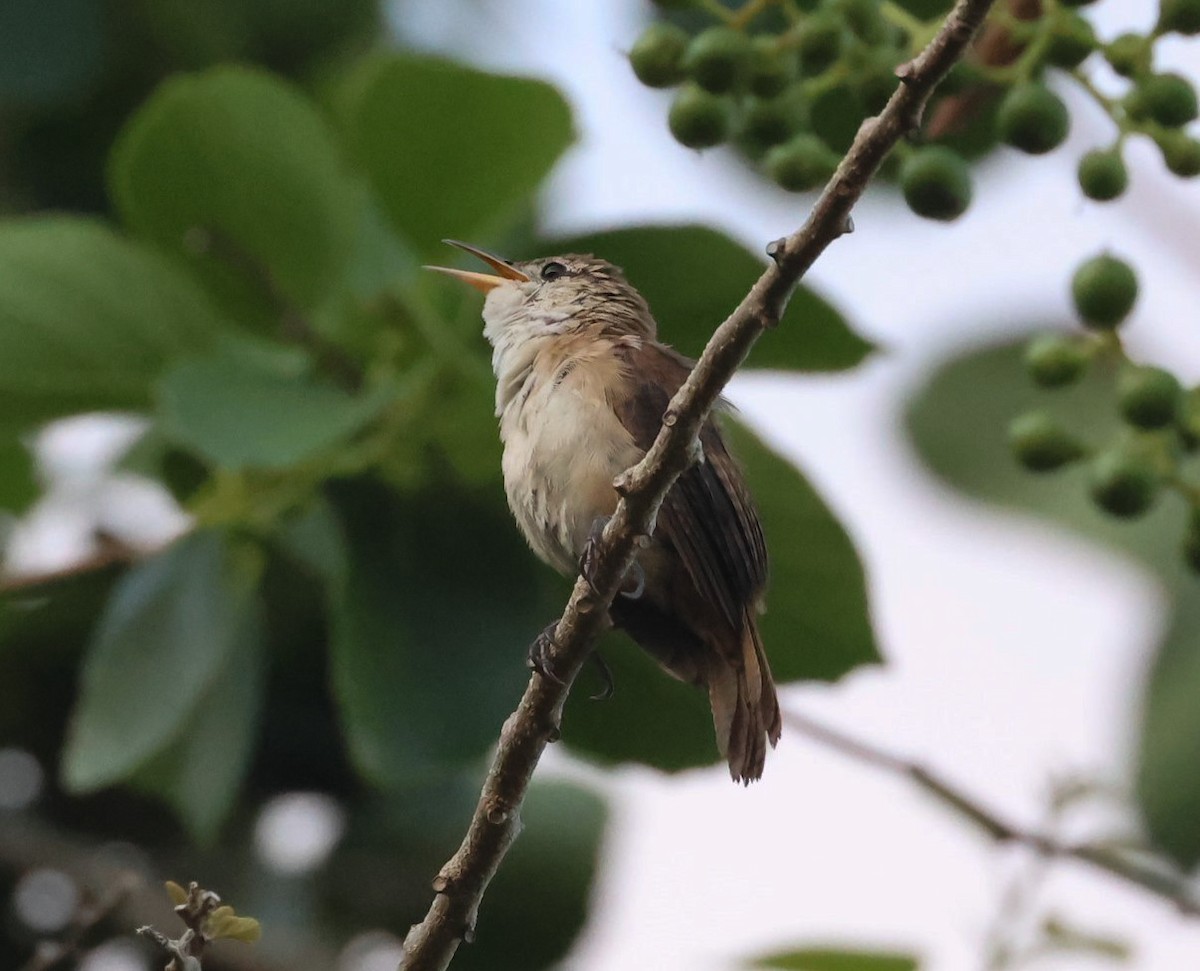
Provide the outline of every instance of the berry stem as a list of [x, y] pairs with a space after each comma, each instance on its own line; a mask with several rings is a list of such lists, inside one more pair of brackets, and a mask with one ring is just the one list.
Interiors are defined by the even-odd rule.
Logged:
[[736, 29], [744, 29], [761, 13], [768, 7], [772, 5], [777, 0], [747, 0], [728, 21], [729, 25]]
[[917, 51], [923, 49], [936, 33], [939, 26], [922, 20], [892, 0], [882, 0], [879, 9], [882, 16], [891, 23], [902, 30], [908, 35], [911, 49]]

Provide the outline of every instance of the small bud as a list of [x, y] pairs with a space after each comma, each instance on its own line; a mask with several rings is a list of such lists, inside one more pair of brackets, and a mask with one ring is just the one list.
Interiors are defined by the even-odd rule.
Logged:
[[1148, 38], [1133, 32], [1120, 35], [1104, 47], [1104, 56], [1116, 73], [1124, 77], [1131, 78], [1143, 76], [1149, 72], [1151, 63], [1152, 49]]
[[1179, 128], [1196, 119], [1200, 110], [1195, 89], [1188, 79], [1178, 74], [1166, 73], [1150, 76], [1139, 82], [1125, 99], [1124, 104], [1130, 116], [1139, 120], [1151, 120], [1167, 128]]
[[1019, 463], [1029, 471], [1039, 473], [1055, 471], [1083, 456], [1085, 451], [1079, 441], [1067, 432], [1046, 412], [1038, 411], [1024, 414], [1013, 420], [1009, 427], [1008, 438], [1010, 446]]
[[681, 86], [670, 106], [668, 114], [668, 126], [675, 139], [686, 147], [697, 149], [712, 147], [722, 143], [728, 138], [733, 124], [733, 104], [728, 98], [712, 94], [693, 84], [689, 83]]
[[784, 189], [795, 192], [807, 191], [820, 187], [836, 170], [837, 158], [823, 140], [811, 133], [802, 133], [771, 149], [765, 157], [765, 167], [771, 178]]
[[1001, 102], [996, 121], [999, 138], [1010, 146], [1029, 154], [1040, 155], [1057, 148], [1066, 138], [1070, 123], [1068, 111], [1061, 99], [1042, 83], [1027, 82], [1013, 86]]
[[1164, 32], [1174, 32], [1192, 37], [1200, 32], [1200, 0], [1160, 0], [1157, 29]]
[[1170, 372], [1154, 367], [1131, 366], [1124, 368], [1118, 379], [1117, 388], [1118, 407], [1124, 419], [1136, 427], [1148, 430], [1159, 429], [1175, 423], [1183, 393], [1179, 381]]
[[1098, 201], [1110, 201], [1122, 195], [1128, 186], [1128, 173], [1121, 154], [1117, 149], [1105, 150], [1095, 149], [1085, 154], [1079, 163], [1078, 178], [1081, 189], [1088, 198]]
[[1052, 334], [1035, 337], [1027, 347], [1024, 360], [1027, 371], [1034, 383], [1045, 388], [1057, 388], [1067, 386], [1078, 381], [1085, 371], [1088, 360], [1087, 350], [1081, 341]]
[[917, 149], [903, 163], [900, 174], [900, 183], [906, 203], [913, 212], [926, 218], [944, 221], [956, 219], [968, 208], [972, 195], [972, 186], [969, 168], [961, 155], [949, 148], [935, 145]]
[[1117, 447], [1105, 451], [1098, 455], [1091, 466], [1089, 491], [1092, 499], [1099, 507], [1114, 517], [1125, 519], [1136, 518], [1146, 513], [1153, 506], [1160, 487], [1160, 476], [1149, 458], [1135, 449], [1128, 447]]
[[798, 58], [794, 50], [781, 46], [777, 37], [764, 35], [753, 38], [751, 52], [748, 79], [749, 90], [760, 98], [772, 98], [782, 93], [798, 75]]
[[685, 31], [672, 23], [658, 22], [650, 26], [638, 37], [629, 53], [630, 63], [635, 74], [642, 83], [653, 88], [672, 87], [684, 80], [683, 58], [689, 39]]
[[751, 57], [751, 43], [745, 34], [732, 28], [720, 26], [706, 29], [691, 40], [683, 56], [683, 66], [689, 77], [705, 90], [714, 94], [728, 93], [741, 85], [748, 71]]
[[1072, 279], [1072, 294], [1076, 311], [1085, 325], [1097, 330], [1112, 330], [1121, 324], [1129, 314], [1136, 301], [1138, 290], [1137, 278], [1131, 266], [1117, 257], [1105, 253], [1085, 261], [1077, 268]]

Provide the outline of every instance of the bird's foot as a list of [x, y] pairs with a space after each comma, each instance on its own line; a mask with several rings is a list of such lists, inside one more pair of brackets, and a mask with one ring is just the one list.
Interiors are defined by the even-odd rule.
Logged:
[[[554, 637], [558, 621], [553, 621], [540, 632], [529, 649], [527, 665], [541, 676], [558, 685], [563, 685], [564, 681], [552, 670], [551, 663], [552, 656], [558, 645]], [[590, 659], [597, 668], [604, 685], [599, 692], [590, 696], [593, 701], [608, 701], [614, 694], [615, 682], [610, 668], [597, 651], [590, 654]]]
[[590, 696], [592, 701], [606, 701], [611, 699], [615, 692], [615, 683], [611, 669], [597, 651], [593, 651], [590, 658], [600, 675], [604, 683], [600, 691]]
[[[601, 516], [593, 520], [580, 560], [580, 572], [595, 592], [598, 588], [594, 578], [598, 567], [598, 547], [604, 530], [611, 517]], [[646, 579], [644, 569], [635, 561], [631, 566], [622, 583], [619, 594], [629, 599], [639, 599], [644, 592]]]
[[554, 637], [558, 621], [554, 620], [540, 632], [534, 640], [529, 649], [527, 660], [528, 666], [544, 678], [556, 684], [563, 685], [563, 681], [552, 669], [550, 664], [556, 645]]

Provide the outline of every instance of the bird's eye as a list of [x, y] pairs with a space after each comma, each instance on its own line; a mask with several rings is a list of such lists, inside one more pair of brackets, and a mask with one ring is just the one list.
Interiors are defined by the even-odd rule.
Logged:
[[568, 272], [567, 267], [562, 263], [555, 261], [551, 261], [544, 266], [541, 271], [541, 278], [546, 281], [551, 281], [560, 278]]

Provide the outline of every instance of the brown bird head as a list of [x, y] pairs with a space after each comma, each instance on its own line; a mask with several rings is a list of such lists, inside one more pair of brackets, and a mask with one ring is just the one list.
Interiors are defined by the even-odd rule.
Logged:
[[487, 294], [484, 307], [485, 335], [497, 350], [532, 340], [594, 329], [654, 338], [655, 324], [646, 302], [617, 266], [591, 255], [569, 254], [526, 261], [508, 261], [470, 245], [452, 240], [445, 242], [471, 253], [497, 272], [493, 274], [433, 266], [426, 267], [456, 278]]

